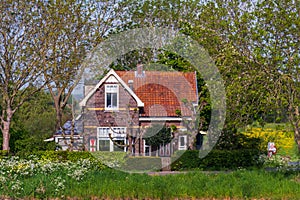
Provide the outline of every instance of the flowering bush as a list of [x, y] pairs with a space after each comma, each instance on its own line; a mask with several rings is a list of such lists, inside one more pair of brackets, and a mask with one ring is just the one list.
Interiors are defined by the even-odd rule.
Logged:
[[[50, 177], [50, 183], [46, 184], [41, 181], [39, 185], [35, 189], [34, 193], [38, 195], [38, 197], [43, 198], [41, 195], [45, 193], [49, 188], [46, 188], [45, 184], [46, 185], [51, 188], [52, 193], [56, 195], [60, 194], [64, 191], [65, 187], [66, 178], [70, 178], [76, 181], [80, 181], [84, 179], [85, 175], [91, 170], [95, 170], [100, 166], [96, 163], [88, 159], [82, 159], [75, 162], [68, 161], [62, 162], [55, 162], [47, 160], [41, 160], [36, 157], [32, 156], [28, 159], [21, 159], [15, 156], [15, 157], [6, 158], [0, 159], [0, 194], [6, 194], [12, 197], [17, 197], [24, 194], [24, 182], [27, 178], [42, 175]], [[53, 174], [57, 174], [54, 177]]]

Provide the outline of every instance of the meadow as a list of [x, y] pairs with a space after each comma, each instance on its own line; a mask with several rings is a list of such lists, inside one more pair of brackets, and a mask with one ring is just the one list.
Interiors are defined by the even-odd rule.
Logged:
[[[278, 147], [278, 153], [269, 159], [264, 152], [249, 165], [245, 164], [245, 156], [249, 160], [246, 154], [242, 154], [240, 149], [237, 154], [232, 151], [225, 154], [218, 151], [213, 151], [208, 160], [198, 160], [198, 152], [187, 151], [187, 157], [181, 156], [185, 158], [172, 166], [182, 172], [162, 176], [157, 174], [159, 163], [159, 158], [133, 157], [128, 159], [124, 152], [96, 152], [92, 154], [87, 152], [51, 151], [42, 151], [35, 155], [11, 156], [3, 156], [0, 160], [0, 199], [273, 199], [300, 200], [300, 177], [299, 154], [293, 140], [292, 133], [287, 126], [275, 127], [251, 127], [244, 130], [245, 136], [262, 138], [262, 143], [258, 148], [264, 150], [268, 141], [274, 141]], [[146, 171], [135, 173], [128, 173], [116, 169], [128, 169], [127, 162], [136, 166], [143, 167], [154, 163], [158, 164], [151, 169], [157, 172], [150, 175]], [[213, 163], [221, 166], [220, 171], [210, 171], [216, 169], [208, 168]], [[299, 162], [297, 166], [290, 166], [289, 161]], [[232, 168], [224, 167], [226, 159]], [[182, 163], [179, 169], [177, 163]], [[253, 165], [257, 162], [263, 164]], [[234, 167], [234, 161], [238, 166]], [[240, 163], [243, 167], [238, 167]]]
[[296, 199], [300, 199], [300, 174], [296, 171], [282, 169], [275, 171], [267, 171], [263, 169], [251, 170], [239, 169], [239, 170], [224, 172], [210, 172], [198, 171], [176, 174], [160, 176], [151, 176], [146, 173], [128, 173], [109, 168], [102, 165], [97, 162], [86, 159], [75, 161], [57, 162], [42, 160], [32, 157], [28, 160], [15, 157], [0, 160], [0, 195], [1, 199], [5, 198], [20, 199], [66, 199], [70, 198], [83, 199], [181, 199], [200, 199], [204, 198], [209, 199], [215, 198], [220, 199]]

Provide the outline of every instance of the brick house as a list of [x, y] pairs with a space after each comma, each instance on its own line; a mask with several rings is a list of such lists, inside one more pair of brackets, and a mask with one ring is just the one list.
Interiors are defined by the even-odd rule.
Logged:
[[[121, 151], [130, 152], [134, 155], [148, 156], [163, 155], [168, 156], [175, 150], [186, 150], [191, 139], [187, 133], [187, 128], [184, 123], [192, 120], [194, 109], [198, 104], [198, 97], [196, 73], [192, 72], [185, 73], [181, 72], [151, 71], [143, 71], [142, 66], [138, 66], [136, 71], [115, 71], [112, 69], [95, 85], [86, 89], [84, 98], [80, 103], [82, 109], [84, 141], [86, 146], [89, 151]], [[145, 142], [143, 135], [146, 129], [155, 123], [160, 123], [177, 128], [173, 135], [173, 141], [169, 144], [162, 145], [158, 148], [152, 147]]]

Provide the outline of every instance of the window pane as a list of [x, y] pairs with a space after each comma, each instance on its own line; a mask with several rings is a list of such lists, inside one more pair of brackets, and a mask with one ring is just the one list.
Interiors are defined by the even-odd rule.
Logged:
[[102, 151], [110, 151], [110, 141], [108, 140], [99, 140], [99, 150]]
[[117, 93], [107, 93], [106, 96], [107, 108], [117, 108]]
[[150, 156], [150, 148], [151, 147], [147, 146], [145, 148], [145, 156]]
[[112, 102], [111, 97], [112, 99], [111, 94], [112, 93], [107, 93], [106, 96], [107, 107], [110, 108], [112, 107]]
[[115, 108], [117, 107], [117, 93], [111, 93], [112, 97], [112, 107]]
[[106, 85], [106, 92], [116, 93], [118, 90], [118, 89], [117, 85]]
[[185, 137], [180, 137], [180, 146], [185, 146]]
[[118, 107], [117, 102], [118, 104], [118, 85], [116, 84], [110, 84], [112, 85], [107, 85], [105, 86], [106, 102], [106, 108], [116, 108]]
[[[114, 151], [124, 151], [124, 147], [121, 147], [117, 145], [114, 145]], [[124, 145], [124, 143], [125, 145], [124, 140], [116, 140], [113, 142], [115, 142], [120, 145]]]

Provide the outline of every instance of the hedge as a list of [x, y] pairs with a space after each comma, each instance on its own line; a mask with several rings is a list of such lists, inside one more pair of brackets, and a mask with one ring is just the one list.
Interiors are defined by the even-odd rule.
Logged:
[[[171, 169], [180, 171], [185, 170], [221, 170], [243, 168], [261, 167], [263, 163], [260, 159], [261, 151], [254, 149], [242, 149], [240, 150], [212, 150], [205, 158], [199, 158], [199, 151], [195, 150], [181, 151], [177, 151], [173, 157], [172, 155], [172, 160]], [[73, 151], [74, 152], [66, 151], [39, 151], [31, 154], [19, 156], [22, 158], [28, 158], [28, 156], [34, 154], [39, 160], [62, 161], [73, 161], [75, 162], [81, 159], [89, 159], [102, 165], [103, 164], [113, 168], [119, 168], [122, 170], [126, 170], [130, 171], [134, 170], [139, 171], [156, 171], [161, 169], [161, 157], [130, 157], [124, 152], [98, 152], [92, 153], [83, 151], [79, 152]], [[3, 156], [5, 156], [6, 152], [2, 152]]]
[[262, 166], [262, 161], [260, 161], [260, 157], [261, 153], [259, 150], [253, 149], [242, 149], [240, 150], [212, 150], [207, 156], [203, 158], [199, 158], [199, 151], [195, 150], [191, 150], [185, 151], [178, 159], [175, 155], [171, 166], [172, 170], [193, 170], [197, 169], [206, 170], [224, 170], [229, 169], [246, 168], [250, 168], [254, 167], [258, 168]]

